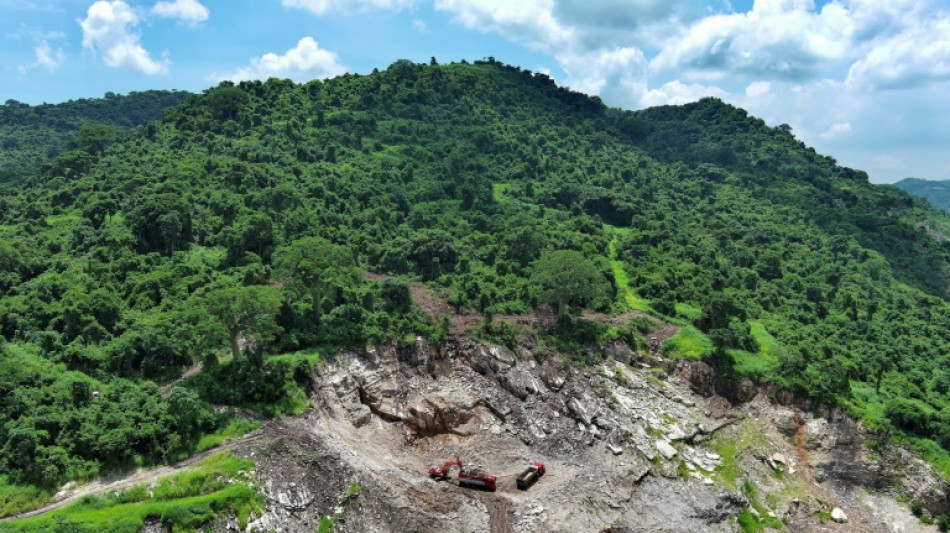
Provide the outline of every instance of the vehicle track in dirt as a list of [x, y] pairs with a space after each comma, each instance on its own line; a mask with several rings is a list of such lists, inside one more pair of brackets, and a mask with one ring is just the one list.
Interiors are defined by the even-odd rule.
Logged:
[[174, 464], [159, 467], [152, 469], [137, 469], [133, 471], [105, 476], [69, 489], [67, 492], [37, 508], [0, 519], [0, 522], [28, 518], [60, 509], [85, 497], [92, 495], [97, 496], [111, 492], [123, 490], [141, 484], [153, 483], [163, 478], [189, 470], [194, 464], [219, 453], [232, 449], [239, 444], [245, 443], [259, 438], [265, 434], [266, 430], [263, 426], [241, 438], [230, 441], [220, 446], [206, 450]]

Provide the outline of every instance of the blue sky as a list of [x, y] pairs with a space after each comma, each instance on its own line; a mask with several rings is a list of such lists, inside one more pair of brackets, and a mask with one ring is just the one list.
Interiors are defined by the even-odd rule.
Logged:
[[893, 182], [903, 177], [950, 180], [950, 0], [221, 0], [0, 0], [0, 100], [13, 99], [33, 104], [155, 88], [201, 91], [223, 79], [286, 77], [298, 81], [336, 76], [344, 72], [368, 73], [403, 58], [423, 62], [434, 56], [441, 62], [489, 57], [551, 75], [561, 84], [602, 97], [608, 105], [630, 109], [684, 103], [710, 94], [742, 107], [771, 124], [789, 123], [800, 139], [849, 166], [867, 170], [874, 182]]

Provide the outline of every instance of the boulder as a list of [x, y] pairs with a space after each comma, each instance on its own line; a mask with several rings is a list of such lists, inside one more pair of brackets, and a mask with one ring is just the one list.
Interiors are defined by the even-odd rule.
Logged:
[[670, 460], [675, 457], [678, 453], [676, 449], [668, 442], [663, 440], [657, 440], [655, 444], [658, 451], [663, 455], [665, 459]]
[[831, 511], [831, 519], [837, 523], [848, 523], [848, 518], [844, 511], [840, 508], [836, 507]]

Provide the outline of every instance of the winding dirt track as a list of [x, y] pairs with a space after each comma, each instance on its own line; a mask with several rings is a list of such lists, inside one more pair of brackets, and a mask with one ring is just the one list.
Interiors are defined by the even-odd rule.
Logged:
[[0, 519], [1, 522], [32, 517], [64, 507], [88, 495], [99, 495], [115, 491], [123, 490], [139, 484], [155, 482], [162, 478], [188, 470], [194, 464], [223, 451], [229, 450], [239, 443], [244, 443], [261, 437], [264, 432], [264, 424], [262, 427], [239, 439], [235, 439], [217, 447], [202, 452], [177, 463], [152, 469], [139, 469], [124, 474], [112, 475], [89, 482], [70, 489], [67, 493], [37, 508]]

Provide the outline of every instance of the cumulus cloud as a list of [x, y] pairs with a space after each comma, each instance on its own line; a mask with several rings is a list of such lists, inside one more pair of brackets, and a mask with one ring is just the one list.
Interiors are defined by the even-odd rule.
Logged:
[[23, 65], [18, 68], [18, 71], [23, 74], [30, 70], [37, 68], [43, 68], [51, 72], [55, 71], [58, 67], [65, 59], [65, 55], [62, 48], [53, 49], [48, 42], [44, 41], [35, 47], [35, 62], [28, 65]]
[[832, 4], [821, 12], [810, 11], [814, 5], [810, 0], [757, 0], [749, 13], [721, 14], [707, 17], [683, 29], [666, 43], [652, 62], [653, 69], [661, 73], [689, 70], [693, 75], [710, 79], [722, 78], [729, 73], [740, 73], [760, 76], [765, 75], [787, 79], [807, 79], [834, 60], [843, 56], [847, 50], [847, 43], [841, 34], [847, 29], [838, 23], [837, 4]]
[[282, 5], [286, 7], [295, 8], [301, 8], [321, 15], [331, 11], [338, 12], [356, 12], [374, 9], [401, 9], [412, 5], [413, 0], [282, 0]]
[[658, 88], [649, 90], [640, 97], [640, 104], [645, 107], [664, 105], [680, 105], [696, 101], [704, 97], [712, 96], [722, 98], [728, 96], [728, 92], [716, 86], [706, 86], [699, 84], [685, 84], [678, 80], [674, 80], [665, 84]]
[[847, 79], [847, 83], [872, 89], [879, 88], [889, 89], [910, 87], [930, 82], [950, 80], [950, 17], [945, 16], [930, 20], [921, 25], [883, 40], [849, 68]]
[[642, 89], [646, 60], [642, 50], [635, 46], [603, 45], [593, 46], [593, 40], [585, 40], [585, 32], [560, 20], [556, 12], [560, 9], [569, 11], [577, 8], [574, 1], [554, 0], [524, 0], [517, 2], [502, 0], [435, 0], [436, 9], [453, 15], [456, 22], [477, 31], [497, 33], [553, 57], [567, 76], [562, 82], [574, 90], [590, 94], [609, 95], [617, 101], [629, 103], [635, 98], [631, 96]]
[[435, 0], [435, 9], [453, 14], [456, 21], [469, 28], [484, 32], [496, 32], [541, 51], [552, 53], [559, 48], [569, 44], [575, 35], [575, 31], [557, 20], [553, 12], [554, 0], [520, 0], [516, 2], [505, 0]]
[[771, 89], [771, 83], [766, 81], [756, 81], [751, 83], [746, 87], [745, 92], [746, 96], [752, 98], [758, 97], [767, 94]]
[[115, 68], [131, 68], [140, 72], [151, 75], [167, 72], [169, 64], [168, 60], [156, 61], [142, 46], [137, 28], [141, 21], [139, 16], [124, 0], [99, 0], [89, 7], [86, 17], [78, 21], [83, 31], [83, 47], [101, 55], [106, 65]]
[[836, 123], [832, 125], [820, 135], [821, 138], [828, 140], [843, 137], [850, 136], [852, 133], [851, 123], [847, 122], [842, 123]]
[[268, 53], [258, 58], [253, 58], [248, 66], [240, 68], [230, 74], [214, 75], [214, 79], [238, 81], [254, 79], [267, 79], [272, 77], [287, 78], [300, 82], [318, 78], [328, 78], [345, 73], [346, 69], [340, 62], [338, 56], [333, 52], [321, 48], [313, 38], [308, 36], [301, 39], [294, 48], [289, 49], [282, 55]]
[[164, 0], [156, 3], [152, 8], [151, 12], [160, 17], [169, 18], [176, 18], [188, 24], [193, 25], [206, 21], [209, 17], [209, 9], [196, 0], [176, 0], [172, 1]]
[[607, 96], [616, 101], [631, 103], [634, 93], [639, 92], [645, 81], [643, 77], [646, 61], [641, 50], [631, 47], [617, 47], [610, 49], [603, 49], [590, 52], [565, 50], [554, 55], [567, 76], [563, 83], [574, 90], [588, 94]]
[[813, 0], [756, 0], [749, 12], [717, 14], [683, 26], [665, 42], [650, 65], [656, 73], [687, 72], [695, 78], [717, 79], [736, 74], [803, 81], [828, 76], [838, 77], [850, 67], [848, 78], [851, 83], [874, 87], [888, 87], [912, 85], [923, 80], [950, 79], [950, 21], [946, 12], [933, 3], [914, 0], [834, 0], [818, 8]]

